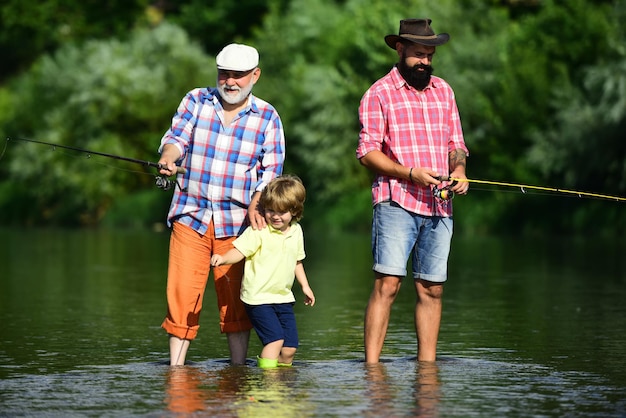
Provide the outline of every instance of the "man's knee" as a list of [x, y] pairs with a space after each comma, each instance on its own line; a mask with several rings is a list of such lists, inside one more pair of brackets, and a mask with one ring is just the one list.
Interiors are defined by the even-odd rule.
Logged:
[[388, 298], [395, 298], [400, 290], [401, 282], [401, 278], [394, 276], [386, 276], [378, 274], [376, 275], [375, 290], [378, 296]]
[[422, 297], [434, 299], [441, 299], [443, 295], [443, 284], [431, 282], [423, 280], [416, 281], [417, 294], [421, 299]]

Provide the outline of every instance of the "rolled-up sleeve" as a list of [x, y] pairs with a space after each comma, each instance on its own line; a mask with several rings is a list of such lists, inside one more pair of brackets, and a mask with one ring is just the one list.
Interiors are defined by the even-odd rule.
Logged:
[[361, 158], [370, 152], [376, 150], [381, 150], [385, 133], [385, 118], [383, 112], [383, 108], [380, 97], [369, 90], [363, 97], [360, 103], [359, 110], [360, 127], [359, 140], [356, 152], [357, 159]]
[[197, 100], [199, 89], [195, 89], [186, 94], [180, 103], [174, 116], [173, 116], [171, 125], [162, 138], [158, 152], [161, 153], [163, 148], [166, 144], [171, 144], [177, 147], [183, 160], [188, 148], [196, 121], [197, 115], [200, 112], [196, 109], [199, 104]]

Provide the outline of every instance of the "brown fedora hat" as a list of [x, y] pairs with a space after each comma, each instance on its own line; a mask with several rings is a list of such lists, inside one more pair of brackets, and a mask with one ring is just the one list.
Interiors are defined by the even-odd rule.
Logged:
[[432, 21], [431, 19], [405, 19], [400, 21], [399, 35], [386, 35], [385, 40], [386, 44], [393, 49], [397, 48], [395, 44], [399, 41], [405, 40], [424, 45], [431, 46], [439, 46], [449, 41], [449, 34], [445, 33], [436, 35], [430, 25]]

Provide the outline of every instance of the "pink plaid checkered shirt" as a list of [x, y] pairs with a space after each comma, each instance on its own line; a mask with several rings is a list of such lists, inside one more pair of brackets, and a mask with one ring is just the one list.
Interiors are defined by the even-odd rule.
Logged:
[[[359, 159], [374, 150], [381, 151], [392, 160], [406, 167], [419, 167], [432, 169], [441, 175], [449, 175], [449, 153], [456, 149], [461, 149], [468, 153], [463, 136], [460, 118], [453, 90], [443, 79], [433, 76], [429, 85], [421, 92], [409, 86], [403, 78], [395, 66], [389, 73], [374, 83], [363, 96], [359, 109], [361, 127], [356, 155]], [[372, 185], [372, 194], [373, 204], [391, 200], [410, 212], [426, 216], [452, 216], [452, 202], [433, 198], [432, 188], [415, 185], [407, 180], [381, 175], [377, 175]]]

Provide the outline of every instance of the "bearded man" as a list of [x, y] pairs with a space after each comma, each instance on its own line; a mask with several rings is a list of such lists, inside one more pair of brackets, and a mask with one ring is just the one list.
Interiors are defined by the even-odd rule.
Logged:
[[[364, 332], [365, 359], [366, 363], [379, 363], [389, 322], [392, 305], [399, 291], [402, 279], [407, 275], [408, 257], [412, 255], [412, 276], [416, 290], [415, 325], [417, 340], [417, 360], [422, 361], [435, 361], [442, 309], [443, 284], [447, 279], [447, 265], [453, 229], [452, 201], [446, 198], [454, 194], [467, 194], [468, 188], [465, 173], [468, 151], [465, 145], [458, 111], [453, 90], [443, 79], [432, 75], [432, 61], [437, 47], [449, 41], [449, 34], [434, 34], [430, 19], [407, 19], [400, 21], [399, 35], [387, 35], [384, 40], [388, 46], [396, 50], [399, 60], [389, 73], [374, 83], [363, 96], [359, 109], [361, 127], [356, 155], [360, 163], [376, 174], [372, 187], [373, 208], [372, 241], [375, 281], [365, 313]], [[449, 185], [442, 184], [441, 176], [447, 176], [461, 180]]]

